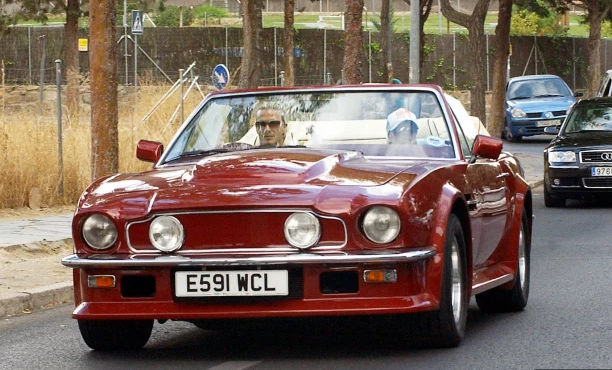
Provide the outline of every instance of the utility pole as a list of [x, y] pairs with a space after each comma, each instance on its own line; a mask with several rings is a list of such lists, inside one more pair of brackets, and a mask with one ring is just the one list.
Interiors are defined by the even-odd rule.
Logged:
[[116, 20], [115, 0], [97, 0], [89, 2], [90, 48], [91, 104], [91, 152], [92, 180], [118, 172], [118, 99], [117, 90], [118, 78], [117, 69]]

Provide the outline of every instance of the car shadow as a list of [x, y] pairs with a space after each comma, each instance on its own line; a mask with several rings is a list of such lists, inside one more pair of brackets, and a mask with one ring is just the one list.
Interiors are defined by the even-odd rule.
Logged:
[[565, 208], [590, 209], [595, 209], [608, 208], [612, 207], [612, 195], [600, 195], [602, 196], [589, 198], [574, 200], [576, 199], [570, 199], [566, 200]]
[[[166, 362], [171, 361], [187, 361], [191, 360], [220, 362], [231, 361], [302, 360], [326, 360], [372, 358], [382, 358], [390, 356], [418, 357], [426, 353], [452, 353], [453, 349], [421, 349], [406, 342], [400, 341], [386, 329], [388, 323], [374, 322], [365, 317], [343, 318], [296, 319], [277, 321], [266, 321], [259, 324], [246, 325], [239, 330], [221, 331], [210, 331], [197, 328], [191, 324], [182, 322], [168, 322], [162, 325], [156, 324], [152, 338], [143, 350], [126, 352], [101, 352], [91, 351], [84, 355], [83, 360], [117, 365], [124, 362], [133, 365], [139, 362], [146, 363], [151, 360]], [[499, 320], [511, 320], [511, 317], [484, 314], [473, 304], [469, 307], [466, 335], [460, 348], [470, 344], [476, 345], [472, 337], [480, 332], [486, 332], [493, 329], [486, 329]]]

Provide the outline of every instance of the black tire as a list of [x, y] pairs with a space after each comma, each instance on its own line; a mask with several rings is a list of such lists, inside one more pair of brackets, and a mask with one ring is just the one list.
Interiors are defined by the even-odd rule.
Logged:
[[565, 198], [561, 196], [553, 195], [549, 192], [546, 183], [544, 186], [544, 202], [546, 207], [550, 208], [554, 208], [565, 207], [566, 202]]
[[513, 142], [519, 142], [522, 140], [522, 136], [513, 135], [511, 131], [507, 125], [507, 123], [505, 123], [502, 132], [502, 136], [506, 141]]
[[78, 320], [79, 329], [83, 339], [88, 346], [93, 349], [102, 351], [123, 350], [134, 350], [142, 348], [147, 342], [151, 336], [153, 325], [153, 320]]
[[408, 345], [424, 348], [449, 347], [455, 347], [459, 345], [464, 337], [466, 324], [469, 301], [467, 285], [467, 269], [464, 234], [459, 220], [456, 215], [452, 214], [449, 218], [446, 231], [445, 242], [444, 262], [439, 310], [418, 314], [404, 315], [405, 320], [402, 324], [402, 331]]
[[531, 232], [527, 212], [523, 211], [521, 222], [521, 233], [519, 239], [519, 261], [516, 275], [512, 289], [504, 289], [497, 287], [485, 292], [476, 295], [476, 301], [479, 308], [484, 312], [492, 313], [497, 312], [513, 312], [523, 310], [527, 303], [529, 295], [530, 277]]

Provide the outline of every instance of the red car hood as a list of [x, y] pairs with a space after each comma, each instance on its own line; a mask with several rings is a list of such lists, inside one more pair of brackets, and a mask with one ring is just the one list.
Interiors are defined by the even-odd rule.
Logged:
[[[84, 208], [102, 205], [108, 211], [110, 203], [121, 202], [118, 206], [151, 210], [228, 207], [257, 207], [276, 206], [307, 207], [339, 198], [339, 192], [345, 193], [340, 197], [349, 201], [365, 188], [378, 186], [388, 182], [400, 173], [410, 173], [409, 181], [432, 168], [421, 161], [404, 161], [386, 162], [365, 159], [361, 153], [330, 150], [296, 149], [259, 149], [206, 156], [195, 164], [170, 166], [136, 174], [125, 174], [117, 175], [95, 184], [83, 194], [81, 204]], [[350, 186], [361, 190], [349, 190]], [[329, 188], [335, 189], [332, 193]]]

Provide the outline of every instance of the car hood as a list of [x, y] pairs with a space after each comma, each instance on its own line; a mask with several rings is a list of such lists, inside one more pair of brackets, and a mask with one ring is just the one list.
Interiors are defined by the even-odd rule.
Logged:
[[591, 132], [564, 134], [555, 138], [551, 143], [549, 147], [566, 147], [570, 148], [581, 147], [589, 147], [612, 146], [612, 132], [603, 131], [595, 133]]
[[522, 109], [525, 113], [534, 112], [567, 110], [575, 101], [575, 97], [549, 97], [547, 98], [538, 98], [519, 100], [507, 100], [508, 109], [518, 108]]
[[[385, 184], [402, 172], [403, 182], [410, 183], [418, 176], [437, 167], [425, 160], [383, 161], [365, 158], [360, 152], [304, 149], [260, 149], [220, 154], [203, 158], [194, 164], [169, 166], [141, 173], [117, 175], [95, 183], [85, 192], [80, 203], [80, 208], [99, 207], [119, 209], [127, 207], [145, 209], [171, 209], [211, 207], [311, 206], [318, 202], [354, 198], [360, 193], [367, 193], [366, 189]], [[112, 207], [113, 202], [120, 203]], [[325, 192], [331, 188], [336, 190]]]

